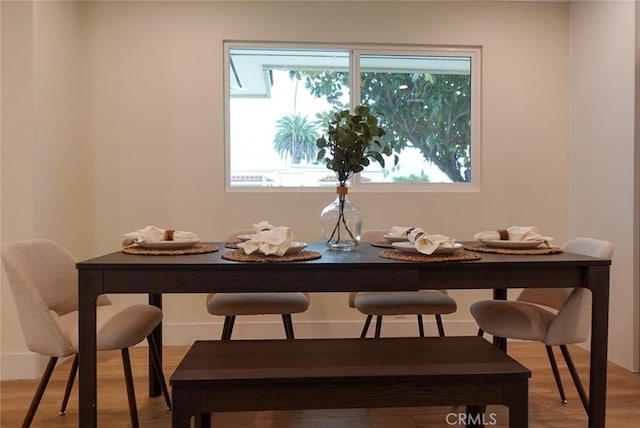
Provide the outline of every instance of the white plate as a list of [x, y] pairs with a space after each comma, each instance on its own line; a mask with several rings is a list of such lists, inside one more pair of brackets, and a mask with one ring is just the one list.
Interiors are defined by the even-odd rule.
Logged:
[[[308, 246], [306, 245], [309, 245], [305, 242], [293, 241], [285, 253], [285, 255], [290, 255], [298, 253]], [[265, 255], [261, 253], [259, 249], [258, 252], [253, 254], [256, 254]]]
[[308, 244], [305, 242], [294, 241], [287, 250], [285, 254], [287, 255], [299, 253], [302, 250], [307, 247]]
[[237, 237], [239, 240], [243, 242], [248, 240], [251, 239], [252, 234], [240, 234], [242, 235], [237, 235]]
[[197, 240], [174, 240], [172, 241], [149, 241], [137, 242], [137, 245], [143, 248], [152, 249], [179, 249], [192, 247], [201, 241]]
[[406, 237], [398, 237], [392, 236], [388, 233], [384, 235], [384, 238], [388, 241], [393, 243], [394, 242], [404, 242], [408, 241], [408, 238]]
[[537, 247], [545, 241], [543, 240], [516, 241], [504, 240], [491, 240], [479, 239], [482, 243], [489, 247], [497, 248], [514, 249], [531, 249]]
[[[411, 253], [420, 253], [412, 242], [395, 242], [390, 244], [395, 248], [401, 251]], [[454, 253], [463, 247], [463, 245], [459, 243], [455, 243], [452, 247], [440, 247], [435, 250], [431, 255], [448, 255]]]

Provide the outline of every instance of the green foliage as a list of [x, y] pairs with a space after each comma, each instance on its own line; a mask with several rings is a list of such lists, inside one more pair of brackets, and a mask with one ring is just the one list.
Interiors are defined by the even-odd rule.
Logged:
[[[360, 172], [374, 160], [384, 167], [385, 163], [383, 155], [388, 156], [392, 155], [395, 149], [394, 142], [383, 143], [380, 138], [386, 135], [386, 131], [379, 125], [377, 117], [371, 114], [368, 107], [356, 106], [354, 115], [350, 114], [349, 110], [344, 110], [334, 114], [327, 131], [327, 139], [323, 134], [316, 142], [318, 149], [317, 160], [324, 160], [328, 169], [335, 171], [340, 185], [344, 186], [354, 173]], [[395, 154], [394, 163], [398, 163], [398, 158]]]
[[[454, 182], [469, 182], [471, 177], [471, 167], [470, 148], [471, 137], [470, 106], [471, 89], [470, 76], [449, 74], [362, 72], [361, 76], [361, 104], [370, 106], [372, 112], [380, 117], [380, 125], [388, 131], [385, 141], [394, 141], [397, 149], [401, 150], [406, 147], [415, 147], [420, 151], [426, 160], [432, 162]], [[325, 71], [300, 73], [308, 90], [317, 97], [324, 97], [331, 103], [338, 105], [340, 96], [349, 85], [349, 76], [347, 72]]]
[[280, 156], [285, 160], [290, 155], [292, 164], [298, 164], [303, 161], [312, 162], [316, 160], [316, 140], [319, 134], [314, 123], [299, 115], [289, 115], [281, 118], [276, 122], [277, 130], [273, 143], [274, 148]]
[[430, 181], [428, 177], [424, 172], [425, 171], [421, 171], [421, 175], [411, 174], [408, 176], [393, 177], [393, 182], [400, 183], [429, 183]]

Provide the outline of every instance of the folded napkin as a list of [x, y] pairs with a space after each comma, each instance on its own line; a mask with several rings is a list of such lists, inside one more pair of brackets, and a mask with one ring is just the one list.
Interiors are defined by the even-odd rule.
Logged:
[[[511, 241], [521, 241], [542, 240], [548, 245], [554, 238], [552, 237], [542, 236], [539, 231], [535, 226], [511, 226], [501, 232], [500, 230], [479, 232], [474, 237], [475, 240], [503, 240], [504, 237]], [[507, 234], [503, 233], [506, 230]]]
[[413, 227], [393, 226], [392, 226], [388, 234], [390, 237], [401, 238], [406, 238], [409, 232], [414, 229]]
[[264, 220], [257, 223], [253, 224], [253, 228], [256, 234], [257, 233], [258, 233], [265, 230], [270, 230], [274, 228], [275, 226], [270, 224], [268, 221]]
[[237, 244], [239, 248], [242, 248], [246, 254], [251, 254], [257, 251], [266, 255], [274, 255], [283, 256], [289, 248], [292, 242], [294, 237], [293, 233], [289, 227], [279, 226], [271, 226], [271, 229], [262, 230], [252, 235], [249, 240]]
[[[122, 246], [128, 246], [138, 242], [153, 242], [165, 240], [165, 234], [166, 230], [155, 226], [150, 225], [142, 229], [132, 232], [126, 233], [123, 235]], [[198, 241], [199, 239], [195, 233], [184, 231], [173, 231], [173, 240], [178, 241]]]
[[427, 234], [422, 228], [415, 228], [409, 233], [408, 237], [409, 241], [413, 243], [418, 251], [421, 253], [429, 255], [433, 254], [438, 248], [453, 248], [455, 241], [447, 236], [436, 234]]

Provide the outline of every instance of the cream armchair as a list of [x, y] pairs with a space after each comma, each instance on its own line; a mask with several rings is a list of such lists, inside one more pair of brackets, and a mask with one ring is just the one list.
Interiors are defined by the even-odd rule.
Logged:
[[[75, 355], [60, 414], [64, 414], [77, 369], [78, 339], [78, 275], [75, 267], [76, 261], [68, 251], [53, 241], [40, 239], [7, 243], [2, 245], [2, 260], [11, 288], [27, 347], [33, 352], [51, 357], [23, 422], [23, 427], [30, 426], [59, 357]], [[147, 338], [153, 355], [154, 368], [160, 382], [167, 408], [171, 405], [155, 342], [150, 334], [162, 319], [162, 311], [154, 306], [135, 304], [112, 304], [106, 296], [99, 296], [96, 309], [97, 321], [97, 351], [121, 349], [132, 427], [139, 427], [128, 348], [137, 344]]]
[[[286, 339], [294, 339], [294, 329], [291, 314], [307, 311], [310, 302], [308, 294], [300, 292], [291, 292], [275, 293], [270, 293], [209, 293], [206, 298], [206, 307], [209, 314], [213, 315], [224, 316], [224, 322], [221, 339], [226, 341], [231, 338], [236, 316], [241, 315], [253, 315], [280, 314], [284, 325]], [[238, 235], [253, 234], [254, 230], [246, 229], [230, 230], [225, 238], [225, 242], [236, 242]]]
[[[457, 305], [454, 299], [449, 296], [445, 290], [422, 290], [413, 292], [358, 292], [349, 294], [349, 305], [367, 316], [360, 338], [365, 338], [374, 315], [376, 316], [376, 322], [375, 337], [380, 337], [383, 315], [398, 315], [415, 314], [417, 318], [420, 337], [424, 337], [423, 314], [434, 314], [436, 319], [439, 335], [444, 337], [445, 333], [441, 315], [453, 313], [457, 310]], [[383, 229], [371, 229], [362, 231], [361, 238], [362, 242], [369, 242], [384, 241], [384, 234], [388, 231]]]
[[[542, 342], [545, 346], [562, 402], [567, 403], [562, 385], [552, 347], [559, 346], [584, 407], [588, 410], [588, 398], [581, 383], [567, 347], [568, 344], [581, 343], [588, 339], [590, 323], [591, 295], [586, 288], [543, 288], [541, 289], [523, 289], [515, 301], [487, 300], [476, 302], [470, 308], [471, 313], [480, 327], [479, 336], [486, 332], [502, 340], [509, 338]], [[577, 238], [566, 243], [563, 248], [566, 252], [607, 259], [612, 258], [614, 249], [611, 242], [589, 238]]]

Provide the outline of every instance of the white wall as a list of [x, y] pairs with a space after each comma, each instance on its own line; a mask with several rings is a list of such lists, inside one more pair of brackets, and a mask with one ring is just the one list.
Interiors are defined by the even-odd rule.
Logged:
[[[319, 240], [319, 211], [334, 198], [331, 193], [236, 194], [223, 192], [223, 161], [222, 40], [246, 40], [342, 42], [378, 42], [473, 45], [482, 47], [482, 190], [473, 193], [353, 194], [352, 198], [365, 212], [365, 227], [387, 227], [393, 224], [414, 224], [460, 239], [470, 239], [476, 231], [517, 224], [535, 224], [562, 244], [570, 235], [569, 218], [569, 6], [557, 3], [351, 2], [332, 3], [326, 2], [271, 3], [267, 2], [126, 2], [36, 3], [31, 21], [15, 7], [2, 3], [3, 25], [9, 12], [28, 26], [2, 28], [3, 46], [6, 35], [15, 36], [16, 55], [28, 51], [33, 55], [7, 77], [4, 72], [6, 53], [3, 48], [3, 89], [18, 81], [33, 92], [33, 116], [25, 108], [15, 113], [22, 93], [3, 94], [3, 118], [16, 113], [35, 134], [16, 124], [13, 128], [21, 138], [5, 138], [4, 127], [2, 147], [2, 240], [43, 236], [57, 239], [81, 259], [117, 249], [122, 233], [150, 224], [193, 231], [206, 240], [218, 240], [227, 229], [245, 227], [260, 219], [291, 226], [302, 240]], [[295, 318], [298, 336], [318, 334], [349, 335], [358, 331], [363, 317], [347, 307], [345, 295], [313, 295], [311, 309]], [[205, 312], [203, 295], [165, 296], [166, 344], [189, 331], [211, 335], [213, 319]], [[2, 285], [2, 355], [3, 361], [25, 352], [5, 280]], [[455, 291], [459, 312], [447, 318], [451, 332], [473, 332], [475, 326], [468, 312], [469, 303], [490, 296], [490, 292]], [[280, 335], [279, 319], [274, 317], [259, 325]], [[23, 153], [19, 169], [7, 161], [7, 153]], [[22, 193], [21, 178], [31, 182], [32, 190]], [[118, 297], [118, 300], [144, 301], [144, 297]], [[61, 105], [56, 103], [67, 90], [70, 98]], [[408, 335], [415, 328], [411, 319]]]
[[635, 105], [635, 55], [636, 45], [635, 22], [636, 18], [634, 2], [577, 2], [571, 5], [571, 36], [570, 77], [571, 87], [570, 203], [569, 212], [570, 236], [592, 236], [613, 241], [615, 246], [611, 283], [610, 302], [609, 359], [625, 367], [638, 370], [637, 360], [634, 356], [638, 349], [638, 327], [634, 320], [634, 313], [637, 309], [637, 284], [638, 255], [636, 245], [639, 239], [637, 223], [638, 214], [636, 200], [639, 191], [635, 177], [637, 167], [634, 146], [634, 123], [640, 120]]

